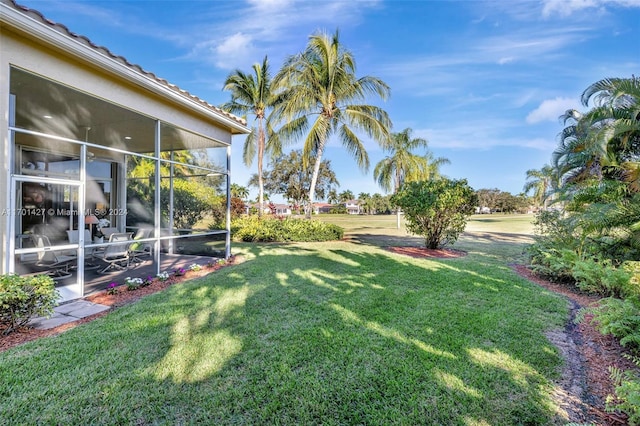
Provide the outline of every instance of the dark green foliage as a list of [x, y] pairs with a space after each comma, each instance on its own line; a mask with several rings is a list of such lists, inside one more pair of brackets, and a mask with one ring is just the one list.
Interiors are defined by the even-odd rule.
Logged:
[[342, 228], [336, 225], [325, 223], [320, 221], [288, 218], [283, 219], [275, 218], [261, 218], [254, 216], [246, 216], [233, 221], [232, 224], [232, 235], [235, 240], [250, 242], [295, 242], [328, 241], [342, 239], [344, 232]]
[[434, 249], [454, 243], [465, 227], [468, 219], [474, 212], [477, 201], [477, 196], [474, 190], [468, 185], [466, 180], [460, 180], [438, 179], [439, 180], [411, 182], [406, 183], [399, 192], [392, 197], [392, 203], [400, 207], [404, 213], [407, 221], [407, 230], [424, 237], [426, 247]]
[[[197, 182], [181, 179], [176, 179], [173, 183], [173, 198], [174, 206], [173, 215], [174, 227], [180, 229], [190, 229], [198, 222], [204, 218], [205, 214], [209, 212], [210, 206], [207, 194], [212, 192], [211, 189]], [[169, 206], [169, 190], [163, 186], [161, 190], [161, 206]], [[163, 217], [163, 220], [168, 221], [169, 217]], [[167, 208], [163, 213], [168, 210]]]
[[20, 276], [13, 274], [0, 276], [0, 326], [4, 328], [3, 334], [8, 334], [25, 325], [31, 319], [36, 316], [46, 316], [51, 315], [59, 297], [58, 292], [55, 288], [53, 279], [47, 275], [27, 276]]
[[[608, 396], [606, 402], [606, 411], [613, 412], [620, 410], [628, 414], [628, 424], [633, 426], [640, 425], [640, 378], [636, 372], [632, 371], [623, 371], [613, 366], [609, 367], [610, 376], [616, 386], [615, 391], [615, 398], [612, 396]], [[640, 360], [636, 357], [630, 357], [636, 365], [640, 366]]]
[[[553, 170], [548, 170], [558, 184], [553, 191], [553, 199], [563, 206], [563, 214], [538, 216], [541, 234], [529, 251], [534, 268], [558, 281], [563, 280], [574, 282], [583, 290], [613, 296], [603, 300], [601, 306], [593, 310], [600, 332], [612, 335], [636, 352], [640, 349], [640, 269], [637, 262], [640, 256], [640, 124], [638, 109], [640, 102], [640, 79], [633, 77], [629, 79], [607, 78], [590, 85], [581, 96], [585, 107], [592, 106], [588, 112], [569, 110], [561, 117], [567, 125], [560, 135], [560, 142], [552, 157]], [[640, 379], [631, 373], [624, 373], [615, 369], [610, 372], [617, 385], [618, 408], [630, 414], [629, 424], [640, 424]], [[607, 409], [615, 409], [612, 403]]]
[[[280, 156], [272, 160], [264, 174], [264, 187], [267, 192], [271, 194], [281, 194], [292, 203], [298, 205], [302, 205], [307, 197], [310, 188], [313, 171], [310, 167], [305, 167], [302, 150], [293, 150], [289, 154]], [[330, 160], [323, 160], [320, 164], [318, 172], [315, 194], [321, 199], [328, 195], [330, 191], [340, 185], [332, 168]], [[249, 182], [249, 186], [257, 186], [258, 182], [258, 175], [253, 175]]]
[[637, 352], [640, 347], [640, 301], [638, 297], [628, 298], [623, 300], [615, 297], [608, 297], [600, 300], [599, 306], [587, 309], [582, 312], [582, 318], [586, 314], [593, 314], [593, 323], [602, 334], [611, 335], [619, 339], [621, 344]]
[[[222, 196], [214, 197], [211, 208], [211, 214], [213, 221], [209, 228], [212, 229], [224, 229], [226, 225], [225, 223], [226, 219], [226, 197]], [[240, 198], [233, 196], [231, 198], [231, 220], [237, 218], [246, 213], [246, 205]]]
[[605, 296], [623, 297], [634, 296], [634, 292], [630, 285], [631, 274], [624, 269], [613, 267], [609, 259], [599, 262], [591, 257], [584, 260], [579, 260], [574, 263], [571, 272], [576, 281], [577, 286], [584, 291]]

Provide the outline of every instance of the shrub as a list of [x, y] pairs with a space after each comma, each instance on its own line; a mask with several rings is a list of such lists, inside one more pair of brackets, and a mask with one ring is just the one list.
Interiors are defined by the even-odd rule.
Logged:
[[617, 337], [622, 345], [636, 351], [640, 348], [640, 300], [636, 297], [629, 298], [624, 300], [612, 297], [608, 297], [600, 300], [599, 306], [581, 310], [577, 320], [583, 320], [585, 315], [589, 313], [593, 314], [594, 325], [600, 333]]
[[537, 273], [546, 277], [552, 281], [559, 282], [575, 282], [572, 272], [573, 267], [579, 259], [578, 254], [574, 251], [569, 249], [544, 248], [539, 245], [534, 245], [529, 248], [529, 253], [531, 257], [532, 270]]
[[455, 243], [460, 233], [464, 230], [468, 218], [474, 213], [477, 202], [477, 195], [464, 179], [460, 180], [439, 179], [429, 181], [409, 182], [402, 186], [401, 190], [392, 197], [391, 202], [403, 209], [407, 222], [407, 229], [412, 233], [423, 236], [427, 248], [436, 249], [446, 245]]
[[623, 297], [632, 296], [632, 290], [630, 285], [631, 273], [623, 268], [616, 268], [612, 266], [612, 262], [607, 259], [600, 262], [592, 258], [586, 258], [588, 259], [575, 261], [571, 270], [571, 274], [575, 279], [577, 285], [581, 290], [606, 296], [610, 296]]
[[330, 224], [315, 220], [287, 218], [282, 219], [276, 218], [261, 218], [254, 216], [249, 216], [236, 219], [232, 223], [231, 230], [233, 238], [237, 241], [254, 242], [301, 242], [340, 240], [344, 233], [343, 229], [336, 225]]
[[27, 324], [30, 319], [36, 316], [49, 316], [53, 313], [53, 309], [56, 305], [59, 294], [55, 287], [53, 279], [47, 275], [25, 276], [19, 276], [14, 274], [0, 275], [0, 324], [4, 327], [3, 334], [8, 334]]

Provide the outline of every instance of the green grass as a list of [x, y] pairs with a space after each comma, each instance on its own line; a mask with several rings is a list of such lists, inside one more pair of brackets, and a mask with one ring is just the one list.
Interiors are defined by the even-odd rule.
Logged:
[[[561, 424], [561, 416], [550, 395], [561, 363], [557, 350], [544, 338], [544, 331], [563, 325], [567, 315], [566, 301], [518, 277], [505, 263], [510, 249], [503, 248], [495, 255], [481, 237], [460, 242], [470, 254], [460, 259], [424, 260], [402, 257], [357, 236], [350, 241], [280, 245], [235, 244], [233, 253], [242, 253], [247, 261], [197, 280], [175, 286], [72, 330], [0, 353], [0, 419], [9, 424], [330, 424], [449, 424], [472, 425], [505, 424]], [[361, 216], [348, 232], [350, 236], [364, 234], [381, 236]], [[518, 243], [511, 242], [513, 253], [519, 253]], [[400, 241], [400, 235], [392, 235], [390, 242]]]

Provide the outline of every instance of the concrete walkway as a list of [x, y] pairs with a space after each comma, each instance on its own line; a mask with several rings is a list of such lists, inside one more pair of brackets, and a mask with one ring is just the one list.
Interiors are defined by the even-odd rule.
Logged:
[[50, 318], [42, 317], [36, 318], [30, 321], [30, 325], [37, 329], [48, 329], [56, 327], [60, 325], [72, 322], [104, 311], [110, 309], [110, 306], [92, 303], [85, 300], [76, 300], [58, 306], [54, 308], [54, 313]]

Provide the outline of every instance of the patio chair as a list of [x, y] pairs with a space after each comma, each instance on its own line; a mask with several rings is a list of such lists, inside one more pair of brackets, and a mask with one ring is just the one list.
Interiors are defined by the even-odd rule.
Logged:
[[101, 273], [105, 273], [117, 270], [126, 270], [129, 263], [129, 245], [131, 244], [130, 233], [113, 233], [109, 238], [109, 242], [113, 243], [106, 246], [104, 250], [99, 251], [95, 250], [93, 254], [93, 259], [98, 259], [106, 263], [106, 266], [97, 272]]
[[141, 242], [136, 240], [148, 239], [151, 234], [153, 230], [150, 228], [139, 228], [133, 238], [134, 242], [130, 244], [129, 248], [129, 252], [130, 258], [129, 263], [142, 263], [143, 261], [142, 257], [146, 257], [147, 256], [151, 257], [152, 253], [153, 247], [152, 243], [148, 242]]
[[[85, 262], [84, 267], [85, 270], [92, 270], [99, 269], [100, 265], [93, 263], [94, 253], [95, 249], [86, 246], [92, 243], [91, 236], [91, 231], [87, 229], [84, 229], [85, 258]], [[68, 239], [70, 243], [75, 244], [79, 243], [79, 230], [67, 230]]]
[[73, 255], [62, 254], [60, 251], [53, 250], [49, 239], [46, 235], [33, 234], [32, 239], [34, 246], [39, 248], [43, 248], [45, 250], [37, 253], [37, 259], [35, 265], [40, 268], [47, 268], [42, 272], [47, 275], [48, 275], [55, 280], [65, 279], [71, 277], [72, 274], [70, 270], [77, 267], [77, 257]]

